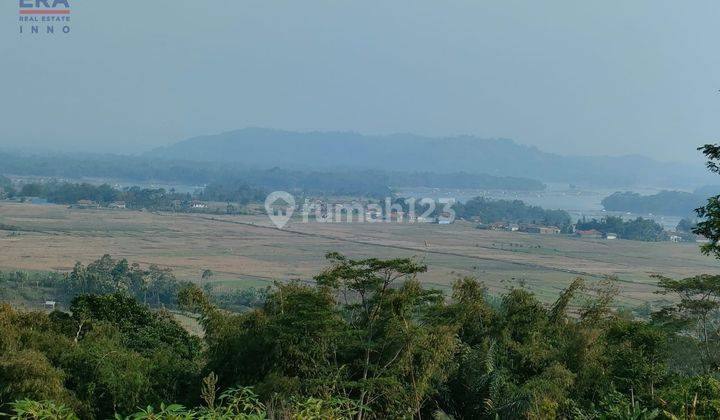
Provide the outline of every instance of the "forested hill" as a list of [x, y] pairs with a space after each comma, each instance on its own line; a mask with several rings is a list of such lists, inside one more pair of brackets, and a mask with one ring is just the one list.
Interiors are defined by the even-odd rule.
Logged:
[[[227, 187], [231, 185], [246, 185], [269, 190], [303, 191], [311, 194], [387, 196], [393, 188], [421, 187], [438, 188], [457, 188], [491, 190], [536, 191], [544, 190], [546, 186], [542, 182], [524, 177], [511, 177], [461, 172], [444, 173], [428, 172], [394, 172], [379, 170], [296, 170], [281, 168], [254, 169], [246, 165], [240, 165], [229, 162], [216, 162], [211, 164], [195, 161], [180, 161], [155, 158], [111, 155], [86, 155], [78, 156], [63, 154], [32, 155], [0, 152], [0, 175], [9, 174], [20, 176], [36, 176], [79, 180], [86, 179], [116, 180], [128, 182], [164, 182], [190, 185], [221, 184]], [[9, 182], [0, 177], [0, 187]]]
[[641, 214], [651, 214], [686, 217], [694, 214], [694, 209], [704, 205], [707, 197], [699, 194], [680, 191], [662, 191], [653, 195], [641, 195], [637, 193], [629, 192], [616, 192], [602, 200], [602, 204], [606, 211], [614, 211], [631, 212]]
[[277, 167], [321, 170], [352, 169], [370, 169], [390, 171], [409, 171], [486, 173], [491, 175], [528, 177], [550, 182], [581, 183], [612, 186], [629, 185], [653, 185], [671, 187], [678, 185], [698, 185], [708, 180], [701, 167], [662, 163], [640, 156], [604, 157], [570, 157], [544, 152], [534, 147], [525, 146], [506, 139], [485, 139], [469, 136], [434, 138], [405, 134], [386, 136], [369, 136], [347, 132], [312, 132], [304, 133], [258, 128], [248, 128], [215, 135], [197, 137], [149, 152], [148, 156], [183, 160], [232, 162], [263, 167]]

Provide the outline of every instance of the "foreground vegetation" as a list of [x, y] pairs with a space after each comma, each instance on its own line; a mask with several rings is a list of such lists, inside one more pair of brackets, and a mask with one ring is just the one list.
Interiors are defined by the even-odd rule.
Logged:
[[[177, 297], [179, 292], [191, 283], [179, 280], [171, 270], [152, 264], [143, 268], [137, 263], [131, 264], [125, 259], [115, 260], [110, 255], [106, 255], [87, 265], [76, 263], [71, 272], [64, 275], [54, 272], [0, 271], [0, 301], [11, 302], [41, 302], [47, 297], [52, 297], [53, 301], [69, 302], [81, 295], [102, 295], [120, 293], [133, 297], [139, 302], [152, 308], [177, 309]], [[203, 284], [203, 289], [221, 308], [236, 311], [241, 311], [255, 307], [265, 299], [266, 290], [253, 288], [223, 292], [215, 290], [209, 281], [215, 273], [205, 268], [198, 279]]]
[[[611, 310], [616, 290], [611, 281], [587, 286], [580, 278], [567, 287], [553, 305], [543, 305], [525, 288], [513, 288], [499, 298], [489, 298], [480, 282], [469, 277], [456, 281], [451, 298], [422, 287], [415, 277], [427, 268], [411, 259], [379, 260], [353, 260], [339, 254], [328, 254], [330, 265], [310, 283], [294, 282], [277, 285], [252, 309], [237, 313], [220, 309], [203, 289], [188, 283], [178, 290], [178, 306], [197, 314], [204, 329], [203, 339], [189, 335], [167, 312], [150, 309], [131, 288], [106, 294], [96, 288], [74, 298], [68, 312], [23, 312], [2, 305], [0, 312], [0, 412], [14, 412], [20, 418], [109, 418], [117, 414], [131, 418], [396, 418], [408, 417], [503, 418], [652, 418], [661, 415], [683, 418], [720, 416], [720, 340], [714, 322], [720, 314], [720, 276], [703, 276], [684, 280], [658, 279], [662, 292], [682, 296], [678, 303], [658, 310], [647, 320], [635, 320], [630, 314]], [[113, 284], [120, 277], [111, 269], [92, 271], [93, 284]]]

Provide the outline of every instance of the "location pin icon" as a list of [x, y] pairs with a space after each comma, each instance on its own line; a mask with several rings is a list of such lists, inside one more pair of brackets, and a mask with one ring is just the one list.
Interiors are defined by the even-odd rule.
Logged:
[[278, 229], [282, 229], [289, 221], [295, 209], [295, 201], [292, 195], [284, 191], [275, 191], [268, 195], [265, 201], [265, 209], [271, 221]]

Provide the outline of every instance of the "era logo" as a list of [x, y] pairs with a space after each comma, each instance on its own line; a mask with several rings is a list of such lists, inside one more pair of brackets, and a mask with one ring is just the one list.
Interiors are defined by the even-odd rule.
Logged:
[[66, 8], [70, 8], [68, 0], [19, 0], [19, 8], [40, 8], [41, 6], [45, 8], [55, 8], [61, 5]]

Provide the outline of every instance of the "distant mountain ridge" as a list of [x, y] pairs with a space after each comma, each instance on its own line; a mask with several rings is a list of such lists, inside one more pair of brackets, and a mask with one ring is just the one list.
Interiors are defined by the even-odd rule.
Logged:
[[662, 163], [643, 156], [632, 155], [615, 157], [605, 156], [586, 156], [572, 157], [544, 152], [535, 147], [522, 145], [507, 139], [486, 139], [470, 136], [435, 138], [406, 134], [374, 136], [348, 132], [297, 132], [260, 128], [247, 128], [219, 134], [196, 137], [148, 152], [146, 156], [156, 158], [211, 162], [232, 162], [259, 168], [277, 167], [295, 169], [329, 170], [346, 169], [352, 170], [419, 171], [442, 173], [461, 172], [533, 178], [543, 181], [613, 186], [646, 185], [683, 188], [707, 183], [710, 178], [703, 168], [691, 165]]

